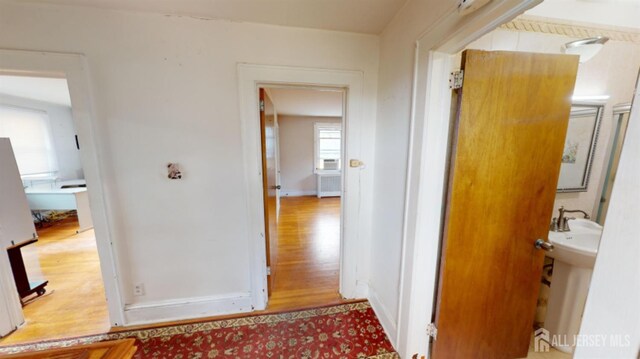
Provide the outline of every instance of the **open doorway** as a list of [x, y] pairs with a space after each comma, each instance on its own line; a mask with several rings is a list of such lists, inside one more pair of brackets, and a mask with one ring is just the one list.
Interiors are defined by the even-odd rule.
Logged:
[[[579, 339], [579, 330], [609, 203], [621, 153], [631, 108], [629, 104], [633, 96], [640, 65], [639, 44], [628, 39], [638, 30], [616, 28], [618, 32], [611, 31], [617, 24], [594, 24], [588, 15], [582, 18], [575, 14], [555, 12], [552, 19], [547, 17], [554, 8], [548, 4], [542, 4], [502, 27], [491, 32], [470, 44], [466, 49], [496, 50], [558, 54], [571, 54], [580, 56], [560, 166], [560, 170], [552, 213], [547, 213], [550, 225], [547, 239], [555, 247], [545, 255], [533, 326], [534, 333], [528, 358], [570, 358]], [[588, 33], [589, 37], [579, 36]]]
[[295, 309], [343, 302], [339, 292], [340, 280], [340, 268], [343, 171], [344, 125], [344, 91], [336, 89], [320, 89], [293, 87], [260, 87], [263, 180], [269, 296], [267, 310]]
[[106, 299], [88, 195], [88, 190], [80, 157], [81, 147], [73, 119], [73, 110], [66, 78], [26, 76], [16, 76], [9, 73], [0, 75], [0, 137], [9, 139], [11, 146], [11, 162], [17, 164], [16, 179], [21, 182], [22, 193], [10, 197], [25, 201], [28, 209], [25, 215], [30, 216], [31, 226], [24, 236], [5, 239], [11, 242], [7, 248], [13, 277], [23, 311], [24, 323], [15, 332], [0, 340], [2, 344], [17, 343], [99, 333], [110, 328]]
[[301, 88], [320, 90], [337, 90], [343, 93], [343, 105], [342, 154], [344, 165], [341, 169], [342, 185], [340, 201], [341, 215], [339, 269], [339, 292], [342, 297], [349, 299], [367, 298], [368, 289], [366, 279], [368, 268], [368, 249], [361, 234], [370, 230], [370, 217], [362, 204], [370, 199], [361, 195], [372, 184], [365, 175], [368, 163], [371, 159], [370, 154], [363, 148], [368, 148], [374, 132], [370, 122], [365, 121], [362, 73], [355, 71], [338, 71], [332, 70], [289, 67], [276, 67], [265, 65], [238, 64], [240, 103], [245, 170], [245, 181], [249, 195], [246, 200], [250, 213], [249, 220], [252, 288], [251, 297], [253, 308], [259, 310], [266, 309], [268, 301], [265, 232], [268, 228], [265, 224], [264, 199], [264, 191], [261, 141], [259, 87], [276, 88], [294, 86]]
[[[529, 193], [519, 198], [515, 192], [529, 180], [519, 180], [517, 170], [490, 185], [482, 195], [489, 199], [479, 210], [456, 218], [469, 224], [479, 216], [481, 224], [473, 228], [479, 236], [462, 247], [463, 258], [450, 258], [447, 253], [452, 247], [447, 238], [441, 243], [410, 243], [406, 255], [410, 265], [406, 275], [434, 277], [433, 289], [407, 286], [403, 291], [411, 299], [421, 300], [413, 296], [416, 292], [434, 298], [427, 308], [402, 308], [406, 316], [407, 334], [426, 325], [438, 335], [432, 346], [445, 347], [448, 323], [441, 322], [444, 267], [450, 265], [467, 266], [467, 279], [487, 269], [488, 284], [474, 290], [461, 281], [453, 281], [462, 290], [453, 296], [462, 299], [465, 290], [472, 292], [468, 303], [459, 303], [453, 317], [472, 307], [470, 313], [483, 317], [482, 330], [470, 331], [458, 330], [451, 336], [459, 345], [444, 355], [447, 349], [434, 353], [435, 358], [459, 355], [485, 332], [486, 337], [475, 342], [474, 355], [497, 357], [570, 357], [579, 329], [594, 262], [601, 244], [602, 227], [595, 221], [603, 188], [610, 184], [604, 177], [612, 164], [608, 158], [616, 158], [615, 133], [623, 133], [614, 126], [623, 115], [618, 104], [629, 102], [633, 96], [640, 63], [634, 29], [626, 29], [624, 34], [613, 31], [617, 24], [589, 24], [590, 19], [575, 20], [576, 12], [563, 19], [557, 10], [551, 18], [535, 18], [541, 14], [530, 13], [510, 21], [515, 12], [495, 21], [504, 24], [495, 30], [492, 24], [475, 24], [486, 28], [487, 34], [471, 44], [465, 39], [478, 37], [464, 32], [444, 43], [435, 38], [437, 31], [420, 39], [419, 58], [415, 153], [420, 164], [411, 170], [424, 173], [420, 178], [416, 176], [421, 196], [415, 205], [420, 211], [438, 215], [435, 219], [417, 218], [417, 226], [408, 229], [437, 239], [450, 228], [447, 224], [454, 216], [441, 205], [450, 206], [453, 192], [449, 171], [454, 171], [459, 152], [460, 129], [455, 110], [451, 111], [451, 87], [462, 86], [462, 93], [477, 69], [467, 68], [461, 74], [454, 71], [460, 68], [459, 49], [487, 50], [485, 59], [511, 54], [562, 56], [582, 47], [585, 51], [578, 64], [576, 85], [563, 95], [567, 103], [564, 119], [566, 128], [533, 133], [520, 139], [510, 135], [493, 140], [493, 146], [502, 147], [495, 159], [502, 160], [514, 155], [509, 166], [502, 167], [492, 158], [476, 158], [460, 183], [482, 193], [481, 182], [499, 172], [526, 163], [537, 163], [541, 172], [542, 167], [534, 158], [550, 148], [542, 143], [531, 151], [513, 151], [518, 146], [532, 139], [563, 132], [554, 162], [561, 172], [552, 175], [560, 186], [530, 186]], [[523, 78], [532, 79], [518, 108], [508, 114], [514, 127], [534, 126], [536, 114], [552, 107], [553, 99], [548, 97], [561, 85], [546, 86], [545, 90], [537, 90], [533, 74], [527, 61], [519, 61], [514, 68], [521, 75], [514, 84]], [[532, 281], [527, 314], [529, 318], [519, 323], [522, 335], [516, 334], [513, 316], [500, 317], [500, 311], [492, 308], [493, 303], [523, 295], [523, 291], [507, 283], [508, 277], [525, 269], [530, 262], [522, 262], [506, 269], [500, 265], [521, 254], [535, 263], [533, 276], [523, 276], [523, 280]], [[510, 100], [505, 107], [493, 107], [488, 101], [490, 91], [467, 89], [466, 98], [482, 99], [477, 116], [498, 109], [512, 111], [507, 107], [518, 101], [516, 89], [507, 96]], [[522, 229], [533, 215], [539, 218], [539, 230], [509, 236], [503, 240], [492, 242], [514, 224]], [[494, 120], [472, 129], [482, 135], [478, 142], [488, 141], [494, 135], [492, 126], [504, 112], [496, 111]], [[532, 199], [548, 201], [548, 208], [535, 215], [535, 203], [527, 211], [518, 212], [518, 205]], [[538, 238], [555, 245], [553, 252], [537, 253], [534, 245]], [[505, 251], [503, 244], [527, 241], [520, 250]], [[492, 205], [492, 199], [507, 195], [508, 200], [504, 207]], [[483, 157], [484, 149], [472, 144], [471, 156]], [[580, 260], [563, 256], [572, 245]], [[427, 323], [415, 321], [416, 310], [426, 314]], [[550, 308], [558, 296], [565, 305], [559, 310]], [[521, 342], [517, 352], [504, 350], [517, 340]], [[497, 72], [485, 77], [486, 82], [496, 81], [501, 74]], [[497, 224], [496, 232], [485, 231], [484, 223]], [[553, 77], [551, 65], [537, 74]], [[487, 163], [491, 170], [480, 177], [476, 175]], [[501, 329], [505, 336], [490, 350], [492, 341], [499, 337]], [[579, 236], [590, 244], [578, 249]], [[410, 248], [421, 245], [421, 254], [414, 254]], [[528, 107], [530, 111], [521, 116], [517, 112]], [[626, 343], [623, 335], [611, 339]], [[531, 106], [544, 97], [548, 98], [538, 106]], [[473, 320], [464, 313], [464, 324]], [[460, 98], [454, 97], [453, 102], [460, 106]], [[513, 142], [506, 146], [503, 141], [512, 138]], [[464, 206], [473, 206], [468, 197]], [[481, 264], [492, 255], [494, 260]], [[563, 262], [577, 268], [566, 268]], [[549, 122], [554, 117], [544, 114]], [[584, 219], [585, 212], [592, 219]], [[510, 88], [510, 82], [501, 88]]]

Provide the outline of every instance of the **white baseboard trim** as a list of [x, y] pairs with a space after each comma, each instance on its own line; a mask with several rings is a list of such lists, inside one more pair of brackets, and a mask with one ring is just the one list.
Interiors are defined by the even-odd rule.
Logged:
[[229, 314], [248, 312], [252, 311], [251, 300], [250, 293], [231, 293], [226, 295], [190, 298], [125, 305], [124, 313], [125, 317], [126, 325], [134, 325], [155, 323], [168, 321], [189, 319]]
[[340, 197], [342, 193], [341, 191], [335, 191], [331, 192], [326, 192], [322, 193], [322, 198], [327, 197]]
[[369, 294], [368, 299], [385, 332], [387, 336], [394, 348], [397, 348], [397, 327], [396, 323], [386, 308], [382, 303], [379, 298], [376, 292], [373, 288], [369, 287]]
[[280, 193], [282, 197], [290, 197], [309, 196], [313, 196], [317, 195], [317, 191], [315, 190], [281, 190]]
[[355, 289], [355, 298], [369, 298], [369, 288], [368, 284], [362, 281], [357, 281]]

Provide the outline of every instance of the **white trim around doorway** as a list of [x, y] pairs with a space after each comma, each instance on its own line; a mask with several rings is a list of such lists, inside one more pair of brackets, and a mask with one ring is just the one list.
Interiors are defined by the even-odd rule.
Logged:
[[102, 276], [104, 283], [110, 322], [112, 326], [122, 326], [124, 322], [124, 307], [118, 280], [119, 276], [116, 267], [116, 254], [113, 244], [108, 208], [108, 203], [105, 196], [105, 188], [101, 174], [105, 172], [98, 160], [100, 158], [99, 145], [95, 131], [97, 127], [86, 58], [79, 54], [55, 53], [47, 52], [0, 49], [0, 72], [15, 75], [62, 78], [66, 78], [68, 85], [72, 106], [72, 118], [78, 135], [82, 142], [81, 161], [89, 190], [90, 207], [93, 220]]
[[[247, 64], [238, 64], [239, 90], [246, 191], [249, 217], [251, 291], [252, 305], [255, 310], [265, 309], [268, 301], [267, 287], [266, 249], [264, 235], [265, 230], [263, 201], [258, 92], [258, 87], [297, 86], [311, 88], [337, 89], [346, 92], [346, 99], [343, 129], [345, 147], [343, 153], [345, 161], [361, 158], [361, 133], [365, 125], [363, 117], [364, 77], [361, 71], [334, 70]], [[343, 170], [343, 191], [342, 204], [340, 264], [340, 294], [346, 298], [365, 298], [369, 292], [366, 283], [367, 253], [361, 233], [367, 233], [368, 220], [362, 218], [360, 208], [361, 194], [360, 181], [364, 167], [349, 167], [345, 166]]]

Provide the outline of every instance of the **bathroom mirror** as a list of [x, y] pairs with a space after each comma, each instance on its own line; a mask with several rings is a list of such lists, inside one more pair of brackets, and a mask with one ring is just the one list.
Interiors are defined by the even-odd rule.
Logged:
[[557, 192], [580, 192], [587, 191], [594, 153], [597, 145], [598, 135], [604, 105], [596, 104], [573, 104], [571, 110], [563, 154]]

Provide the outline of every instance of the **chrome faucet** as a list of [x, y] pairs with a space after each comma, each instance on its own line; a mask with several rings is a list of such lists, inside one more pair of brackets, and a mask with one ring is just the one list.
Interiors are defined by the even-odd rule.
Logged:
[[553, 218], [550, 228], [550, 230], [557, 232], [566, 232], [570, 231], [570, 228], [568, 222], [569, 219], [575, 219], [573, 218], [569, 218], [565, 217], [565, 213], [582, 213], [585, 219], [590, 219], [590, 217], [585, 211], [579, 210], [566, 210], [563, 205], [559, 209], [559, 215], [557, 218]]

